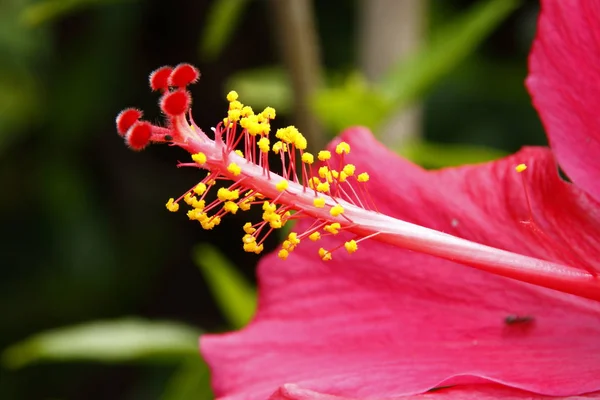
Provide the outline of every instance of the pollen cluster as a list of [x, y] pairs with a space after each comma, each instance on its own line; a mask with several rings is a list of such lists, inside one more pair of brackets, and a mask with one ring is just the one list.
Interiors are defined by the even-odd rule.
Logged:
[[[150, 143], [169, 143], [183, 148], [191, 154], [191, 160], [179, 165], [204, 169], [209, 172], [201, 181], [178, 198], [170, 198], [166, 204], [167, 211], [178, 212], [182, 201], [189, 207], [187, 215], [190, 220], [198, 221], [202, 228], [210, 230], [217, 226], [226, 214], [236, 214], [257, 205], [262, 211], [262, 219], [256, 223], [247, 222], [243, 227], [242, 246], [245, 251], [257, 253], [263, 252], [265, 239], [271, 232], [282, 228], [291, 220], [310, 218], [315, 222], [304, 233], [290, 232], [277, 255], [285, 260], [304, 239], [318, 241], [327, 236], [334, 236], [345, 230], [350, 231], [355, 226], [351, 214], [357, 210], [370, 210], [374, 207], [365, 184], [369, 179], [367, 172], [357, 173], [355, 165], [345, 162], [345, 157], [352, 151], [348, 143], [340, 142], [334, 148], [313, 153], [308, 151], [308, 141], [294, 125], [278, 129], [271, 138], [271, 123], [277, 113], [270, 106], [258, 113], [240, 101], [237, 92], [231, 90], [226, 97], [228, 103], [227, 116], [213, 129], [214, 139], [209, 138], [193, 121], [189, 112], [191, 98], [185, 87], [199, 78], [199, 72], [187, 63], [174, 68], [164, 67], [152, 73], [150, 79], [151, 88], [162, 93], [159, 105], [168, 118], [167, 128], [157, 126], [141, 120], [142, 112], [136, 109], [125, 109], [117, 118], [117, 129], [130, 147], [138, 151]], [[357, 236], [329, 250], [322, 248], [317, 252], [324, 261], [332, 259], [332, 252], [343, 246], [350, 255], [357, 251], [359, 242], [368, 238]], [[275, 174], [270, 165], [274, 161], [281, 164], [281, 173]], [[229, 185], [220, 187], [209, 194], [214, 186], [223, 181], [230, 181]]]

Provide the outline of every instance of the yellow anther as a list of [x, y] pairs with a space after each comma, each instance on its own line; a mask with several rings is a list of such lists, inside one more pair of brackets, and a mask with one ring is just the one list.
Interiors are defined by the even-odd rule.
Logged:
[[[247, 234], [243, 236], [242, 240], [244, 244], [256, 243], [256, 238], [249, 233], [247, 233]], [[249, 224], [248, 222], [247, 224]]]
[[239, 150], [236, 150], [233, 152], [243, 158], [244, 156], [243, 152], [242, 151], [238, 149]]
[[327, 178], [330, 172], [328, 167], [327, 166], [323, 166], [318, 169], [318, 175], [322, 178]]
[[259, 123], [260, 134], [266, 136], [270, 133], [270, 129], [271, 129], [270, 125], [268, 122], [264, 122], [260, 124]]
[[308, 152], [304, 152], [306, 153], [303, 153], [301, 158], [303, 162], [310, 165], [314, 163], [314, 155]]
[[316, 188], [321, 182], [318, 177], [314, 177], [308, 181], [308, 186], [312, 189], [316, 189]]
[[288, 239], [292, 245], [296, 246], [297, 245], [300, 243], [300, 239], [298, 239], [297, 234], [296, 232], [290, 232], [288, 236]]
[[231, 162], [227, 168], [228, 171], [235, 176], [237, 176], [241, 174], [241, 167], [240, 167], [235, 163]]
[[365, 172], [360, 174], [357, 177], [358, 182], [367, 182], [369, 179], [369, 174]]
[[515, 167], [516, 172], [520, 173], [526, 170], [527, 169], [527, 165], [525, 164], [520, 164]]
[[244, 224], [243, 229], [246, 234], [251, 234], [255, 232], [256, 230], [252, 225], [250, 222], [248, 222]]
[[355, 172], [356, 167], [352, 164], [348, 164], [343, 167], [342, 172], [343, 172], [348, 176], [353, 176]]
[[281, 249], [278, 253], [278, 257], [283, 260], [286, 260], [288, 258], [289, 254], [288, 250], [285, 249]]
[[322, 208], [325, 206], [326, 202], [325, 198], [318, 197], [313, 200], [313, 205], [318, 208]]
[[305, 137], [300, 133], [298, 131], [298, 134], [295, 139], [293, 143], [296, 148], [300, 150], [305, 150], [307, 147], [307, 141]]
[[330, 209], [330, 215], [334, 217], [336, 217], [344, 213], [344, 208], [339, 204], [337, 204]]
[[350, 145], [345, 142], [340, 142], [336, 147], [336, 153], [340, 155], [346, 153], [344, 154], [348, 154], [350, 151]]
[[330, 186], [328, 182], [322, 182], [317, 185], [316, 189], [318, 192], [327, 193], [330, 191]]
[[288, 188], [289, 184], [287, 180], [282, 180], [276, 184], [276, 189], [281, 192], [285, 191]]
[[320, 248], [319, 251], [319, 255], [323, 261], [328, 261], [332, 259], [332, 254], [323, 248]]
[[263, 250], [263, 246], [262, 244], [257, 246], [256, 246], [254, 250], [255, 255], [256, 254], [260, 254]]
[[266, 137], [262, 137], [262, 138], [258, 140], [257, 144], [261, 152], [266, 153], [268, 153], [270, 149], [270, 142], [268, 138]]
[[254, 115], [252, 108], [249, 106], [243, 106], [241, 109], [241, 114], [243, 117], [247, 117], [253, 115]]
[[177, 212], [179, 209], [179, 204], [174, 201], [174, 198], [170, 198], [166, 204], [166, 208], [171, 212]]
[[262, 114], [264, 118], [270, 119], [274, 119], [276, 116], [276, 111], [274, 108], [270, 107], [266, 107], [261, 114]]
[[228, 201], [224, 203], [223, 208], [224, 210], [233, 214], [236, 214], [239, 208], [239, 207], [235, 202], [231, 201]]
[[241, 110], [243, 106], [244, 105], [240, 102], [236, 100], [230, 102], [229, 107], [230, 110]]
[[246, 199], [239, 203], [239, 207], [242, 211], [246, 211], [250, 209], [251, 208], [251, 204], [250, 200]]
[[357, 251], [358, 247], [357, 243], [355, 240], [351, 240], [346, 242], [345, 242], [344, 246], [348, 253], [351, 254]]
[[325, 231], [334, 235], [338, 234], [340, 229], [341, 229], [341, 225], [338, 223], [336, 222], [329, 225], [327, 225], [322, 229]]
[[238, 93], [235, 91], [230, 91], [227, 95], [227, 100], [230, 102], [236, 101], [238, 98]]
[[200, 152], [192, 155], [192, 160], [200, 165], [202, 165], [206, 163], [207, 159], [206, 155], [204, 153]]
[[330, 159], [331, 157], [331, 153], [328, 151], [319, 151], [318, 155], [318, 159], [321, 161], [325, 161]]
[[202, 222], [208, 219], [208, 217], [206, 213], [205, 213], [200, 209], [194, 208], [196, 209], [192, 209], [187, 212], [187, 215], [190, 220], [196, 220]]
[[212, 217], [212, 218], [201, 221], [200, 221], [202, 228], [206, 230], [210, 230], [220, 223], [221, 221], [220, 217], [216, 216]]
[[240, 120], [240, 110], [238, 109], [232, 109], [228, 111], [228, 117], [227, 115], [228, 122], [236, 122]]
[[320, 240], [321, 236], [320, 232], [316, 231], [309, 235], [309, 239], [312, 241], [316, 241]]
[[206, 191], [207, 188], [205, 184], [203, 183], [198, 183], [194, 188], [193, 190], [195, 194], [199, 195], [203, 195]]
[[276, 210], [276, 205], [274, 204], [269, 203], [268, 201], [264, 201], [263, 204], [263, 208], [262, 206], [263, 211], [268, 212], [274, 213]]
[[196, 197], [190, 192], [187, 192], [184, 196], [183, 200], [184, 198], [185, 203], [191, 206], [194, 202], [195, 201], [197, 201]]
[[224, 202], [227, 201], [237, 200], [239, 197], [239, 189], [231, 190], [221, 187], [217, 192], [217, 196], [219, 200]]
[[275, 154], [279, 154], [279, 152], [286, 152], [287, 150], [287, 145], [284, 143], [280, 141], [277, 141], [272, 147], [272, 149]]
[[342, 183], [346, 182], [348, 175], [343, 171], [342, 170], [339, 174], [338, 182]]

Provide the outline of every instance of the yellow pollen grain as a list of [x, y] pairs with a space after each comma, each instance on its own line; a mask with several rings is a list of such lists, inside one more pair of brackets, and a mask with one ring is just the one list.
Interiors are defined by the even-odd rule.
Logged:
[[202, 165], [206, 163], [207, 159], [206, 155], [204, 153], [200, 152], [192, 155], [192, 160], [200, 165]]
[[351, 254], [357, 251], [358, 247], [357, 243], [355, 240], [351, 240], [346, 242], [345, 242], [344, 246], [348, 253]]
[[278, 257], [283, 260], [286, 260], [288, 258], [289, 254], [288, 250], [285, 249], [281, 249], [278, 253]]
[[261, 152], [266, 153], [268, 153], [270, 149], [270, 142], [268, 138], [266, 137], [262, 137], [262, 138], [258, 140], [257, 144]]
[[318, 184], [316, 188], [317, 191], [323, 193], [328, 193], [330, 190], [330, 186], [328, 182], [322, 182]]
[[527, 165], [525, 164], [520, 164], [515, 167], [516, 172], [520, 173], [526, 170], [527, 169]]
[[285, 191], [288, 187], [289, 185], [288, 181], [284, 180], [282, 180], [276, 184], [276, 189], [281, 192]]
[[309, 239], [312, 241], [318, 241], [321, 237], [321, 236], [320, 232], [316, 231], [309, 235]]
[[356, 167], [352, 164], [348, 164], [343, 167], [342, 172], [343, 172], [348, 176], [353, 176], [355, 172]]
[[166, 208], [171, 212], [177, 212], [179, 209], [179, 204], [174, 201], [174, 198], [170, 198], [166, 204]]
[[243, 106], [244, 105], [240, 102], [236, 100], [230, 102], [229, 107], [230, 110], [241, 110]]
[[314, 163], [314, 155], [308, 152], [306, 152], [302, 154], [302, 162], [306, 163], [306, 164], [310, 165]]
[[243, 152], [242, 151], [238, 149], [239, 150], [236, 150], [233, 152], [243, 158], [244, 156]]
[[340, 229], [341, 229], [341, 226], [338, 222], [327, 225], [322, 229], [325, 231], [334, 235], [338, 234]]
[[323, 166], [318, 169], [318, 174], [321, 178], [325, 178], [328, 177], [329, 173], [330, 172], [328, 167], [327, 166]]
[[256, 230], [252, 225], [250, 222], [248, 222], [244, 224], [243, 229], [246, 234], [251, 234], [255, 232]]
[[236, 101], [238, 98], [238, 93], [235, 91], [230, 91], [227, 95], [227, 100], [230, 102]]
[[234, 190], [230, 190], [226, 188], [220, 188], [217, 192], [217, 196], [219, 200], [224, 202], [227, 201], [237, 200], [239, 197], [239, 191], [238, 189]]
[[328, 261], [332, 259], [332, 254], [323, 248], [320, 248], [319, 251], [319, 255], [323, 261]]
[[343, 153], [348, 154], [350, 151], [350, 147], [348, 143], [345, 142], [341, 142], [337, 145], [335, 150], [338, 155], [345, 154]]
[[323, 151], [319, 151], [318, 155], [318, 159], [321, 161], [325, 161], [330, 159], [331, 158], [331, 154], [329, 151], [325, 151], [325, 150]]
[[241, 173], [241, 167], [240, 167], [235, 163], [231, 162], [227, 168], [228, 171], [235, 176], [239, 176]]
[[315, 198], [313, 201], [313, 205], [317, 208], [322, 208], [324, 207], [326, 202], [325, 198]]
[[224, 203], [223, 209], [228, 212], [229, 212], [232, 214], [236, 214], [239, 208], [239, 207], [235, 202], [231, 201], [228, 201]]
[[367, 182], [369, 179], [370, 178], [368, 173], [364, 172], [365, 173], [362, 173], [357, 176], [357, 180], [360, 182]]
[[239, 121], [240, 117], [240, 110], [236, 109], [232, 109], [228, 111], [228, 115], [227, 118], [229, 122], [235, 122]]
[[263, 117], [269, 119], [275, 119], [276, 115], [276, 111], [274, 108], [270, 107], [266, 107], [262, 112]]
[[203, 183], [198, 183], [194, 188], [193, 190], [195, 194], [199, 195], [203, 195], [206, 191], [207, 188], [205, 184]]
[[336, 205], [330, 209], [330, 215], [334, 217], [336, 217], [344, 213], [344, 208], [340, 205], [338, 204]]

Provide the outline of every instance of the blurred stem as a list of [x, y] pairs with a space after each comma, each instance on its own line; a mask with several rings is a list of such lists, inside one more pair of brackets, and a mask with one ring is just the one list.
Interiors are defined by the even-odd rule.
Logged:
[[[421, 47], [424, 37], [427, 0], [361, 0], [359, 5], [360, 47], [360, 64], [363, 72], [370, 82], [376, 82], [389, 71], [391, 67]], [[378, 137], [391, 148], [399, 149], [406, 143], [411, 141], [421, 135], [421, 107], [418, 103], [409, 108], [405, 109], [390, 118], [384, 125]]]
[[294, 99], [294, 118], [297, 126], [307, 139], [309, 144], [309, 151], [315, 151], [324, 147], [325, 143], [325, 138], [322, 133], [322, 129], [315, 115], [311, 112], [309, 103], [313, 94], [321, 87], [322, 79], [317, 33], [315, 26], [312, 0], [270, 0], [275, 13], [276, 36], [284, 62], [292, 80]]

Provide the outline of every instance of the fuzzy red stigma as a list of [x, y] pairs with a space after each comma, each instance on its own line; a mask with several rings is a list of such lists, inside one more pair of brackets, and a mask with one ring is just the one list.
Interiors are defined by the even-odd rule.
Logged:
[[169, 116], [175, 116], [184, 114], [189, 108], [191, 103], [191, 96], [187, 91], [183, 90], [178, 90], [171, 92], [167, 93], [162, 97], [160, 102], [160, 106], [163, 112]]
[[152, 126], [149, 122], [145, 121], [138, 121], [129, 129], [125, 136], [126, 142], [128, 146], [134, 150], [139, 151], [145, 148], [150, 142], [151, 137], [152, 133]]
[[164, 91], [168, 90], [169, 84], [169, 78], [173, 70], [173, 68], [169, 66], [166, 66], [159, 68], [154, 71], [150, 74], [149, 80], [150, 86], [153, 91], [157, 91], [161, 90]]
[[133, 108], [129, 108], [120, 112], [116, 118], [116, 122], [117, 130], [120, 136], [124, 136], [134, 123], [135, 123], [141, 118], [143, 114], [140, 110]]
[[200, 76], [199, 70], [190, 64], [184, 63], [177, 65], [171, 73], [169, 79], [169, 86], [183, 88], [190, 84], [197, 82]]

